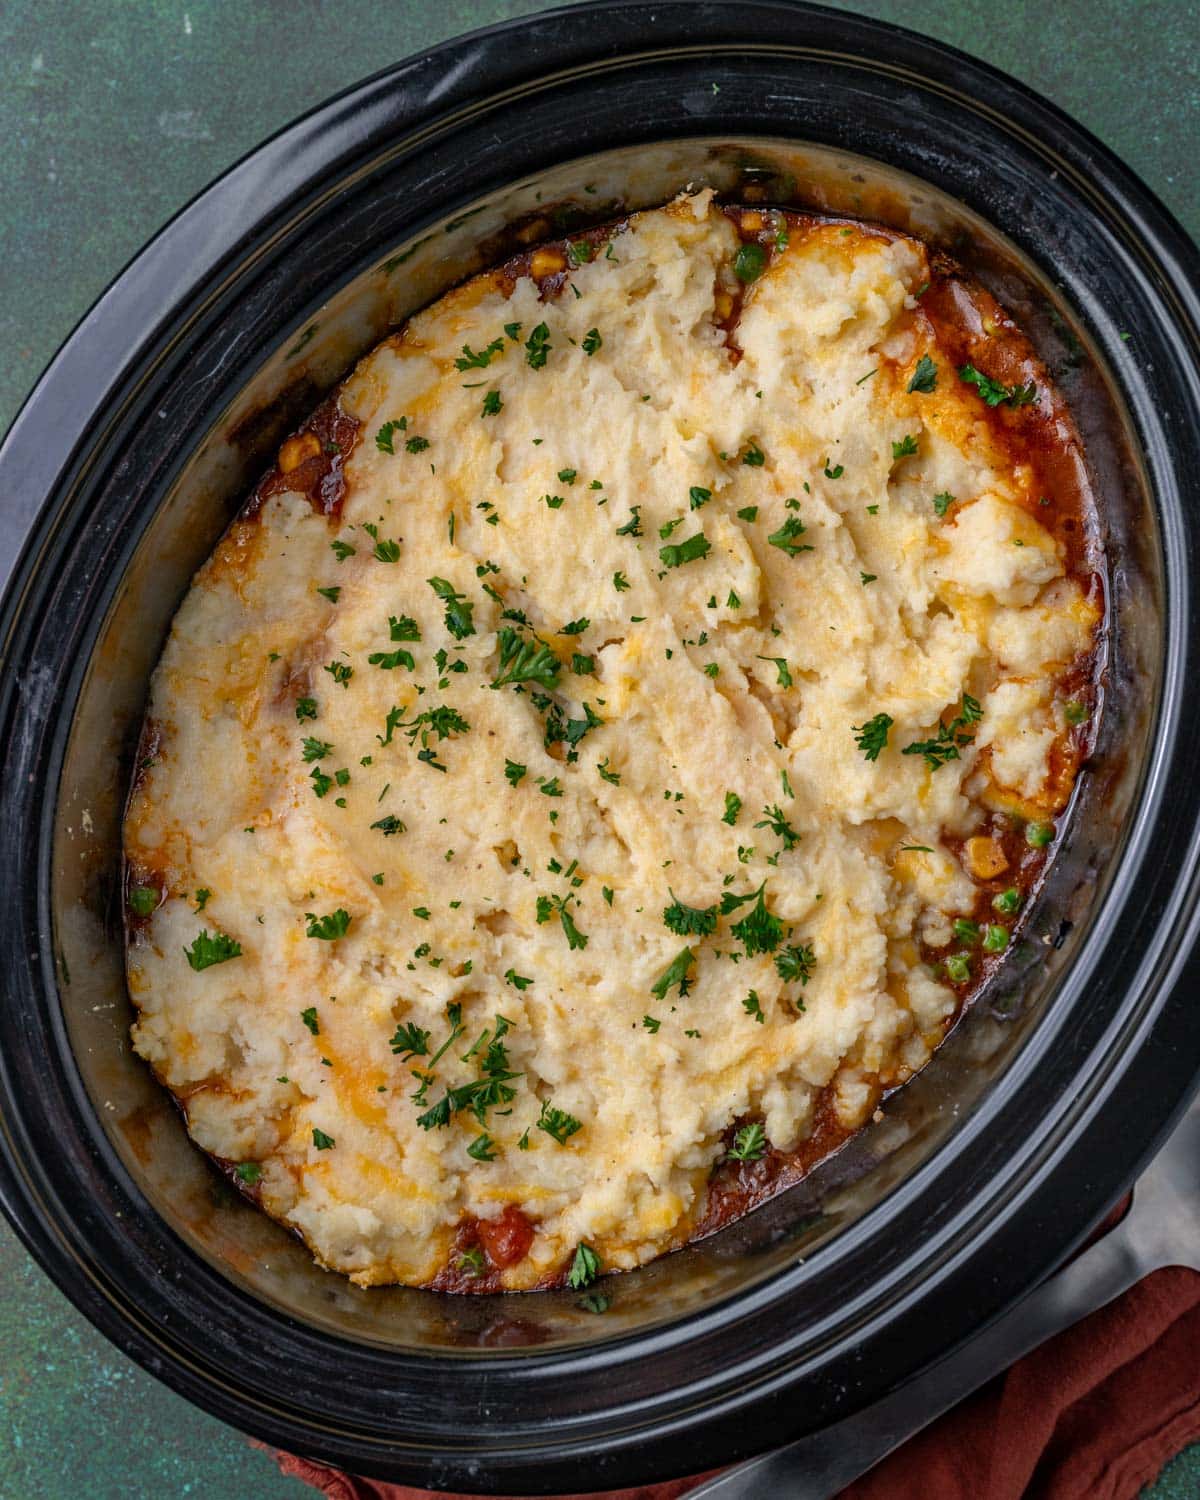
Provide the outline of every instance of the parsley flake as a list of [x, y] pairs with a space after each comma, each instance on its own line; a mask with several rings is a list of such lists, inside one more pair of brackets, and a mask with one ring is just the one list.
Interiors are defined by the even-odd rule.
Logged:
[[906, 389], [908, 393], [931, 393], [936, 388], [937, 380], [937, 365], [928, 354], [922, 354], [917, 363]]
[[891, 716], [881, 712], [859, 726], [852, 726], [857, 746], [862, 752], [867, 761], [876, 761], [879, 755], [887, 745], [889, 732], [894, 722]]
[[351, 917], [345, 909], [339, 908], [333, 912], [319, 917], [312, 912], [306, 913], [307, 926], [306, 937], [327, 941], [334, 941], [344, 936], [351, 925]]
[[668, 545], [659, 549], [659, 555], [664, 567], [669, 569], [684, 565], [688, 562], [705, 558], [712, 546], [701, 531], [681, 543]]
[[185, 947], [184, 951], [190, 967], [197, 972], [240, 956], [242, 952], [240, 944], [222, 932], [215, 931], [211, 934], [206, 930], [201, 930], [189, 948]]
[[768, 1144], [763, 1125], [759, 1122], [753, 1122], [742, 1127], [735, 1133], [734, 1140], [727, 1153], [728, 1159], [750, 1162], [757, 1161], [765, 1155]]

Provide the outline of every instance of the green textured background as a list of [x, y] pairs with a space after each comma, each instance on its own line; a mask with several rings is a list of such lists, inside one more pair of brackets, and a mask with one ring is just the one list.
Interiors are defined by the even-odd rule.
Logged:
[[[408, 54], [462, 30], [544, 8], [535, 0], [279, 0], [53, 0], [4, 0], [0, 13], [0, 427], [5, 427], [59, 343], [122, 264], [192, 195], [265, 136], [328, 95]], [[79, 1317], [0, 1224], [0, 1496], [5, 1500], [135, 1500], [144, 1496], [188, 1496], [200, 1500], [277, 1500], [312, 1495], [232, 1430], [191, 1408], [125, 1359]], [[873, 1], [843, 7], [915, 27], [990, 61], [1039, 90], [1085, 123], [1144, 177], [1195, 236], [1200, 234], [1200, 6], [1190, 0], [1050, 0]], [[1171, 1464], [1149, 1494], [1160, 1500], [1193, 1500], [1200, 1495], [1200, 1444]]]

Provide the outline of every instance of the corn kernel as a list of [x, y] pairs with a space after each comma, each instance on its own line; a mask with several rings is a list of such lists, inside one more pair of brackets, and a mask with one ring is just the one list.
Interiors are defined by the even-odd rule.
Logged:
[[1007, 868], [1008, 861], [999, 842], [992, 838], [984, 836], [976, 836], [966, 840], [965, 849], [967, 864], [971, 874], [978, 879], [993, 879]]
[[282, 474], [292, 472], [308, 459], [321, 454], [321, 443], [315, 433], [306, 432], [288, 438], [282, 445], [279, 452], [278, 464]]
[[530, 263], [530, 273], [535, 279], [539, 279], [554, 274], [563, 270], [566, 264], [564, 256], [559, 251], [542, 248], [533, 252]]

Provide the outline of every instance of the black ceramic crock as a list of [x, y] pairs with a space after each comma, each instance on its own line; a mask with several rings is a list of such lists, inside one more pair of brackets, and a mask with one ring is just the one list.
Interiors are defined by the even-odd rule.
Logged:
[[[443, 1488], [525, 1493], [604, 1487], [699, 1470], [828, 1423], [905, 1380], [1009, 1305], [1075, 1247], [1154, 1151], [1200, 1071], [1195, 1003], [1200, 732], [1194, 584], [1200, 439], [1200, 301], [1195, 250], [1163, 209], [1103, 148], [1041, 98], [948, 48], [861, 18], [796, 4], [656, 3], [559, 11], [453, 42], [378, 75], [285, 130], [199, 197], [118, 278], [52, 363], [0, 449], [0, 496], [33, 515], [0, 612], [2, 651], [0, 1195], [22, 1241], [80, 1309], [131, 1356], [201, 1406], [266, 1440], [373, 1474]], [[1025, 940], [926, 1072], [891, 1102], [883, 1119], [811, 1180], [705, 1244], [599, 1286], [587, 1305], [568, 1292], [460, 1300], [402, 1288], [361, 1291], [316, 1268], [300, 1246], [236, 1197], [188, 1144], [170, 1105], [129, 1050], [116, 895], [121, 805], [147, 682], [175, 606], [279, 437], [389, 326], [503, 249], [516, 224], [571, 226], [664, 200], [688, 183], [710, 183], [732, 198], [827, 207], [914, 229], [964, 262], [1024, 321], [1076, 411], [1104, 509], [1110, 581], [1110, 655], [1100, 739]]]

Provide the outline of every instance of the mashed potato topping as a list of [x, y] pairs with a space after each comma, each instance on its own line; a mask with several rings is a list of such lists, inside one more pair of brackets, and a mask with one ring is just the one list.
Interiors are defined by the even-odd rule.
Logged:
[[[704, 1219], [715, 1165], [793, 1160], [819, 1134], [839, 1140], [930, 1057], [971, 988], [1001, 955], [1079, 764], [1099, 606], [1054, 531], [1034, 464], [1007, 436], [1055, 399], [1044, 379], [1006, 386], [957, 358], [920, 300], [937, 272], [920, 242], [863, 226], [721, 211], [704, 192], [453, 290], [364, 359], [339, 392], [337, 429], [313, 424], [283, 445], [278, 466], [200, 572], [176, 619], [153, 683], [149, 742], [126, 818], [135, 1046], [184, 1105], [190, 1132], [262, 1205], [355, 1282], [522, 1288], [634, 1266], [686, 1241]], [[336, 452], [342, 492], [307, 482]]]

